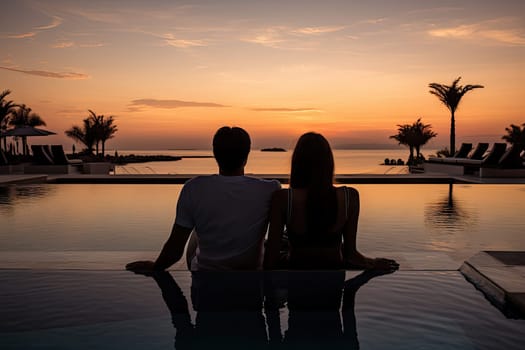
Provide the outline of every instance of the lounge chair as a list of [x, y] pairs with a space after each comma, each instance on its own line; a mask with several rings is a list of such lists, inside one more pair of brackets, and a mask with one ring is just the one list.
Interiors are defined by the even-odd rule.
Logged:
[[482, 168], [497, 167], [499, 162], [506, 150], [506, 143], [495, 143], [490, 151], [481, 159], [477, 159], [482, 152], [484, 152], [485, 145], [480, 143], [476, 148], [469, 156], [469, 158], [442, 158], [442, 161], [431, 159], [425, 164], [425, 170], [431, 172], [442, 172], [454, 175], [458, 175], [473, 174], [477, 172]]
[[[462, 143], [460, 149], [455, 153], [453, 157], [444, 157], [446, 158], [438, 157], [430, 157], [427, 162], [434, 163], [456, 164], [459, 161], [466, 159], [481, 159], [481, 157], [485, 152], [488, 147], [488, 143], [479, 143], [474, 151], [469, 155], [472, 149], [472, 143]], [[477, 155], [481, 152], [481, 156]], [[473, 155], [477, 158], [472, 158]], [[479, 145], [485, 145], [484, 147]]]
[[478, 160], [482, 160], [484, 155], [488, 149], [489, 145], [488, 143], [478, 143], [475, 149], [469, 154], [467, 158], [470, 159]]
[[73, 165], [78, 164], [82, 164], [82, 160], [76, 159], [70, 160], [66, 155], [63, 149], [63, 145], [52, 145], [51, 148], [51, 153], [55, 164], [60, 165], [65, 165], [69, 164]]
[[33, 154], [33, 164], [36, 165], [53, 165], [55, 164], [53, 159], [50, 153], [49, 147], [46, 145], [31, 145], [31, 149]]
[[466, 158], [471, 150], [472, 150], [472, 144], [470, 143], [462, 143], [462, 144], [459, 150], [455, 153], [453, 157], [456, 158]]
[[480, 177], [485, 178], [493, 177], [506, 178], [525, 178], [525, 163], [521, 157], [520, 158], [521, 146], [514, 145], [507, 149], [503, 155], [498, 161], [496, 165], [482, 166], [479, 170]]
[[496, 166], [506, 150], [506, 143], [494, 143], [493, 147], [490, 149], [482, 159], [465, 159], [456, 163], [461, 165], [478, 166]]
[[520, 155], [521, 151], [521, 146], [516, 145], [512, 145], [503, 155], [498, 162], [497, 167], [503, 169], [519, 169], [524, 167], [522, 159]]
[[64, 153], [61, 145], [54, 145], [50, 147], [49, 145], [30, 145], [33, 153], [33, 164], [25, 166], [24, 173], [29, 174], [67, 174], [72, 171], [71, 164]]

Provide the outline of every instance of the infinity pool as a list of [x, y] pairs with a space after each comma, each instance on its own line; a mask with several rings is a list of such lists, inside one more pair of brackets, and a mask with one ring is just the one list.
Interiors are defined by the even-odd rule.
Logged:
[[171, 227], [181, 185], [107, 185], [93, 184], [57, 185], [42, 184], [0, 187], [0, 333], [2, 349], [83, 349], [106, 348], [118, 349], [251, 348], [317, 348], [321, 346], [368, 349], [522, 349], [525, 332], [525, 320], [508, 318], [495, 307], [456, 270], [464, 260], [481, 250], [525, 250], [522, 204], [525, 200], [525, 185], [356, 185], [361, 197], [358, 246], [365, 254], [395, 258], [402, 264], [398, 272], [380, 276], [351, 271], [289, 273], [285, 272], [215, 275], [203, 284], [185, 270], [184, 263], [177, 264], [171, 272], [154, 278], [137, 275], [123, 270], [124, 264], [132, 260], [155, 257]]
[[[76, 184], [68, 185], [42, 184], [0, 187], [0, 252], [62, 252], [157, 251], [167, 237], [174, 219], [176, 203], [181, 187], [177, 185]], [[361, 211], [359, 223], [358, 246], [364, 252], [377, 252], [378, 254], [440, 252], [459, 264], [480, 250], [525, 250], [523, 206], [525, 202], [525, 185], [519, 185], [420, 185], [397, 185], [356, 185], [361, 197]]]

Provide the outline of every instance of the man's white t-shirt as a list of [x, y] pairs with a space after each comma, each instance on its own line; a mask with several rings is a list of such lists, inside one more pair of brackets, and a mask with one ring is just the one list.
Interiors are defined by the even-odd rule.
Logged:
[[181, 226], [194, 229], [198, 240], [198, 247], [196, 255], [191, 264], [191, 270], [262, 269], [263, 247], [263, 241], [266, 233], [271, 199], [273, 192], [280, 188], [279, 182], [275, 180], [265, 180], [242, 176], [209, 175], [196, 177], [188, 181], [182, 189], [179, 197], [175, 223]]

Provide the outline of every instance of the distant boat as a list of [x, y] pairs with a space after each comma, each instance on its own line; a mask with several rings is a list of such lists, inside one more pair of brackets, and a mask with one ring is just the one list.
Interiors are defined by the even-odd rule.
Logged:
[[271, 148], [264, 148], [260, 150], [263, 152], [285, 152], [287, 151], [283, 148], [275, 147]]

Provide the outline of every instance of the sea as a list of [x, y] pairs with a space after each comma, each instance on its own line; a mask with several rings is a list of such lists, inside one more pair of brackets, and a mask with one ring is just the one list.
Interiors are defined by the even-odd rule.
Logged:
[[[159, 155], [182, 156], [182, 160], [174, 161], [136, 163], [117, 166], [115, 170], [115, 174], [212, 174], [217, 172], [217, 166], [211, 150], [191, 149], [191, 150], [118, 150], [118, 155]], [[406, 163], [410, 152], [404, 148], [397, 149], [337, 149], [333, 150], [336, 174], [402, 174], [408, 172], [408, 166], [384, 165], [385, 159], [397, 161], [400, 159]], [[258, 150], [251, 150], [245, 172], [249, 174], [288, 174], [290, 169], [292, 150], [284, 152], [265, 152]], [[422, 153], [424, 157], [435, 155], [437, 151], [432, 149], [427, 150], [423, 149]], [[110, 155], [115, 151], [109, 151]]]

